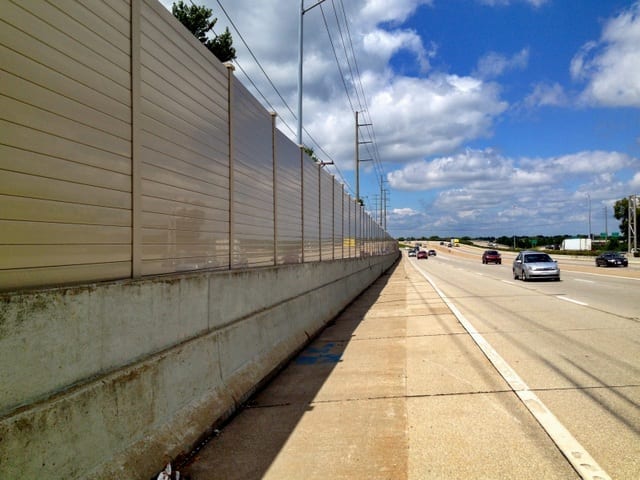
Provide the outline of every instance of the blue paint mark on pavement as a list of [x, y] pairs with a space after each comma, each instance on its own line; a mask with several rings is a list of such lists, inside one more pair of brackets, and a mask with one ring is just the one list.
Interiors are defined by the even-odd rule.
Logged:
[[312, 347], [308, 347], [304, 352], [300, 354], [296, 360], [296, 364], [304, 365], [327, 364], [334, 364], [339, 362], [341, 358], [341, 354], [331, 353], [331, 350], [335, 347], [335, 343], [326, 343], [322, 348]]

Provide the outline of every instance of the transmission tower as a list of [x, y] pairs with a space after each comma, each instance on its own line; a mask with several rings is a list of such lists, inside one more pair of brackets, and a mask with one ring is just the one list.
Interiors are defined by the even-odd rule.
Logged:
[[637, 247], [638, 237], [637, 212], [639, 204], [639, 194], [629, 196], [628, 209], [628, 252], [629, 254], [638, 252], [638, 245]]

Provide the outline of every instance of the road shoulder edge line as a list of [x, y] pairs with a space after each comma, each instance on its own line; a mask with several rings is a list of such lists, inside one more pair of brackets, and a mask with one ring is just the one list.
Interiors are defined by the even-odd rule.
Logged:
[[507, 363], [446, 296], [428, 275], [411, 262], [409, 262], [415, 270], [419, 272], [434, 289], [456, 317], [487, 358], [517, 396], [546, 432], [564, 456], [571, 464], [581, 478], [585, 480], [611, 480], [610, 476], [604, 471], [586, 450], [564, 426], [519, 376], [511, 366]]

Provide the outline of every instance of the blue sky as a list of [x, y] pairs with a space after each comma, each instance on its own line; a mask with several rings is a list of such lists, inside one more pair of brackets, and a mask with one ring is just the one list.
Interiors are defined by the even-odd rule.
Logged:
[[[355, 194], [354, 155], [354, 110], [360, 111], [362, 137], [361, 158], [375, 159], [361, 164], [360, 193], [368, 210], [379, 218], [381, 183], [387, 192], [387, 228], [393, 236], [482, 236], [554, 234], [587, 234], [590, 222], [593, 233], [619, 230], [611, 208], [616, 200], [640, 192], [640, 0], [328, 0], [304, 14], [303, 144], [311, 146], [322, 160], [336, 162], [327, 168]], [[236, 74], [269, 109], [278, 111], [280, 130], [295, 140], [299, 0], [203, 0], [218, 19], [216, 31], [230, 27], [238, 54]], [[305, 0], [305, 9], [314, 6], [316, 0]]]

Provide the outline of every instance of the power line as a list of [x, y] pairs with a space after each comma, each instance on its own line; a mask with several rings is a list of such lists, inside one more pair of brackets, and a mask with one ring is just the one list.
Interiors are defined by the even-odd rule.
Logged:
[[[365, 146], [367, 151], [374, 162], [374, 166], [377, 175], [383, 176], [384, 172], [381, 164], [377, 141], [373, 127], [373, 122], [369, 110], [357, 60], [347, 17], [343, 1], [339, 0], [340, 7], [346, 32], [346, 36], [349, 41], [349, 48], [353, 62], [353, 69], [349, 60], [349, 56], [338, 18], [338, 12], [335, 6], [334, 0], [332, 0], [335, 15], [347, 61], [359, 106], [359, 110], [365, 113], [365, 120], [369, 137], [372, 141], [374, 152], [370, 153], [369, 145]], [[355, 68], [356, 74], [352, 73]]]
[[[343, 32], [335, 2], [332, 0], [336, 24], [350, 75], [351, 82], [353, 86], [358, 107], [354, 106], [345, 74], [341, 65], [330, 28], [324, 10], [321, 6], [323, 22], [328, 35], [332, 50], [349, 105], [352, 111], [361, 110], [370, 123], [371, 116], [369, 112], [353, 45], [351, 34], [349, 30], [347, 17], [342, 0], [339, 1], [346, 33]], [[275, 91], [283, 105], [289, 113], [292, 118], [297, 119], [297, 117], [265, 70], [231, 17], [220, 1], [216, 0], [219, 7], [224, 14], [263, 75], [267, 80], [271, 88]], [[329, 168], [335, 172], [343, 184], [353, 193], [353, 189], [346, 180], [333, 159], [307, 129], [303, 128], [315, 151], [321, 152], [332, 164]], [[384, 174], [375, 137], [375, 133], [372, 126], [367, 126], [366, 132], [373, 145], [373, 152], [366, 147], [368, 153], [372, 159], [376, 173], [376, 180]], [[278, 109], [269, 101], [237, 59], [234, 62], [264, 102], [273, 111], [278, 113]], [[287, 123], [282, 115], [278, 114], [278, 120], [294, 135], [294, 129]]]
[[[217, 4], [228, 20], [264, 76], [267, 80], [293, 118], [296, 119], [296, 116], [257, 58], [228, 13], [219, 0], [217, 0]], [[332, 158], [313, 137], [305, 128], [304, 131], [313, 144], [323, 153], [329, 161], [333, 163], [332, 167], [336, 172], [342, 183], [347, 187], [349, 191], [354, 192], [346, 180]], [[239, 68], [255, 90], [265, 102], [271, 110], [277, 113], [277, 109], [268, 100], [241, 65], [237, 59], [233, 61]], [[283, 123], [292, 134], [296, 134], [293, 129], [284, 119], [282, 115], [278, 115], [278, 120]]]

